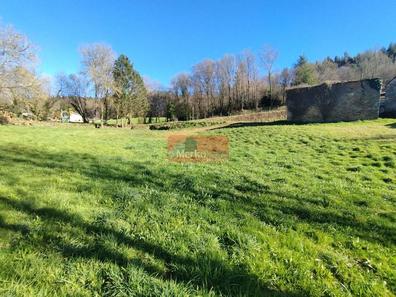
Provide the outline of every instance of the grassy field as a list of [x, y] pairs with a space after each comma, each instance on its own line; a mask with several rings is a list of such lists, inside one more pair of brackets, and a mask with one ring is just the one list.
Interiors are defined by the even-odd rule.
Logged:
[[396, 120], [384, 120], [350, 123], [305, 125], [265, 124], [235, 124], [230, 127], [200, 133], [228, 136], [230, 141], [230, 159], [222, 164], [180, 164], [167, 162], [166, 138], [172, 132], [122, 129], [95, 129], [91, 126], [26, 127], [0, 126], [0, 296], [395, 296], [396, 287]]

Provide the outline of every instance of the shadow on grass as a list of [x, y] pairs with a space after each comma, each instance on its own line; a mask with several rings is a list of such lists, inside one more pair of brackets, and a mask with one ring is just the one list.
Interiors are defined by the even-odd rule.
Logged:
[[[291, 194], [272, 189], [266, 185], [250, 179], [246, 177], [241, 177], [240, 183], [233, 186], [239, 190], [239, 194], [224, 193], [224, 190], [217, 192], [217, 197], [236, 196], [238, 199], [232, 199], [232, 203], [236, 205], [236, 207], [254, 215], [262, 221], [275, 226], [286, 226], [293, 228], [301, 222], [312, 224], [319, 228], [324, 230], [336, 228], [341, 230], [348, 229], [348, 234], [359, 237], [378, 244], [388, 246], [393, 246], [396, 241], [396, 227], [393, 223], [395, 218], [390, 216], [385, 224], [379, 222], [367, 221], [362, 222], [357, 216], [361, 214], [356, 212], [361, 208], [351, 209], [347, 209], [333, 208], [327, 200], [322, 198], [313, 198]], [[282, 198], [283, 202], [276, 199], [269, 198], [274, 197]], [[283, 199], [286, 198], [287, 202]]]
[[[156, 167], [140, 162], [134, 162], [125, 160], [103, 159], [87, 154], [65, 153], [51, 153], [43, 151], [35, 151], [25, 147], [0, 147], [0, 163], [9, 164], [22, 163], [45, 169], [50, 168], [52, 174], [56, 174], [53, 170], [61, 172], [75, 172], [94, 180], [100, 180], [105, 192], [113, 196], [118, 192], [114, 188], [114, 182], [124, 182], [137, 187], [144, 186], [161, 190], [165, 192], [176, 192], [190, 197], [199, 205], [205, 207], [207, 197], [217, 200], [225, 200], [229, 202], [233, 210], [243, 209], [248, 213], [258, 213], [261, 209], [266, 215], [260, 217], [264, 218], [273, 213], [279, 218], [266, 223], [277, 225], [287, 223], [291, 225], [295, 224], [302, 220], [312, 223], [327, 226], [346, 227], [350, 229], [351, 234], [381, 244], [390, 244], [396, 241], [396, 229], [374, 223], [364, 223], [351, 219], [351, 210], [342, 211], [321, 205], [321, 199], [310, 199], [306, 197], [298, 197], [289, 193], [280, 192], [276, 189], [272, 189], [265, 185], [244, 176], [239, 177], [239, 183], [235, 184], [231, 181], [212, 173], [206, 173], [206, 177], [214, 183], [208, 183], [204, 192], [196, 187], [197, 183], [192, 176], [176, 173], [164, 167]], [[289, 202], [281, 203], [272, 203], [270, 199], [264, 199], [259, 197], [269, 195], [286, 198]], [[6, 177], [11, 185], [17, 183], [17, 178], [10, 175]], [[313, 200], [316, 206], [309, 202]], [[219, 186], [220, 184], [228, 186]], [[79, 187], [84, 189], [83, 185]]]
[[210, 129], [210, 130], [214, 130], [232, 128], [250, 127], [265, 126], [272, 126], [283, 125], [287, 125], [294, 124], [285, 120], [278, 120], [280, 121], [266, 122], [242, 122], [234, 123], [227, 125]]
[[[306, 296], [308, 292], [279, 292], [270, 288], [257, 276], [251, 273], [245, 264], [232, 265], [207, 252], [196, 258], [179, 255], [160, 245], [108, 227], [105, 223], [87, 221], [77, 215], [49, 207], [36, 207], [33, 198], [19, 188], [18, 195], [19, 200], [12, 199], [4, 195], [0, 196], [0, 202], [7, 207], [24, 213], [33, 218], [38, 216], [49, 226], [56, 222], [66, 225], [78, 230], [77, 234], [83, 234], [80, 239], [82, 244], [76, 245], [64, 239], [63, 232], [72, 232], [67, 228], [62, 228], [58, 233], [43, 232], [41, 237], [26, 237], [26, 242], [37, 249], [47, 248], [61, 253], [65, 257], [93, 259], [114, 263], [120, 266], [134, 265], [159, 278], [194, 285], [204, 290], [212, 290], [222, 295], [229, 296], [243, 294], [249, 291], [251, 295], [290, 296]], [[306, 222], [326, 231], [335, 229], [342, 230], [347, 227], [348, 235], [357, 236], [381, 245], [393, 244], [396, 240], [395, 236], [396, 232], [395, 228], [375, 222], [363, 223], [356, 220], [348, 212], [322, 205], [314, 199], [305, 199], [279, 192], [265, 185], [242, 176], [237, 184], [211, 173], [207, 173], [209, 180], [216, 184], [228, 185], [228, 187], [218, 187], [208, 184], [205, 190], [212, 200], [227, 201], [230, 211], [235, 210], [235, 217], [242, 211], [264, 222], [276, 226], [294, 226], [302, 222]], [[152, 166], [148, 164], [110, 158], [99, 158], [89, 154], [65, 153], [54, 153], [22, 146], [0, 146], [0, 166], [16, 166], [20, 164], [43, 169], [49, 174], [68, 173], [78, 173], [84, 177], [100, 182], [110, 197], [115, 198], [117, 190], [114, 186], [115, 181], [125, 182], [134, 186], [145, 186], [167, 192], [177, 192], [192, 198], [199, 207], [207, 207], [205, 195], [197, 188], [197, 184], [193, 177], [182, 173], [175, 173], [166, 168]], [[109, 247], [103, 242], [103, 238], [114, 238], [116, 245], [124, 245], [151, 255], [164, 263], [167, 270], [163, 271], [139, 259], [130, 259], [116, 249]], [[8, 224], [0, 217], [0, 228], [25, 234], [29, 233], [29, 226]], [[4, 181], [18, 189], [18, 179], [10, 173], [2, 177]], [[262, 197], [271, 196], [286, 198], [288, 202], [280, 203]], [[77, 185], [83, 188], [84, 181]], [[88, 184], [84, 190], [90, 191]]]
[[270, 126], [278, 126], [297, 125], [301, 125], [318, 124], [322, 124], [318, 122], [317, 123], [311, 122], [313, 123], [306, 122], [308, 123], [300, 122], [296, 122], [285, 120], [277, 120], [279, 121], [265, 122], [240, 122], [234, 123], [227, 125], [210, 129], [211, 130], [225, 129], [234, 128], [253, 127]]
[[[62, 231], [62, 236], [55, 235], [48, 232], [43, 233], [40, 241], [36, 239], [32, 242], [28, 237], [27, 242], [37, 249], [49, 248], [59, 252], [66, 258], [76, 258], [93, 259], [105, 262], [114, 263], [122, 267], [129, 265], [133, 265], [143, 269], [151, 275], [158, 276], [165, 280], [173, 280], [182, 282], [186, 284], [193, 284], [216, 292], [226, 296], [232, 296], [237, 293], [249, 292], [254, 293], [258, 296], [300, 296], [299, 294], [285, 293], [276, 291], [267, 287], [254, 275], [248, 272], [243, 266], [233, 267], [209, 255], [204, 255], [199, 259], [180, 256], [169, 252], [160, 246], [141, 239], [134, 238], [124, 233], [108, 227], [103, 224], [90, 223], [75, 215], [49, 207], [37, 208], [29, 201], [17, 201], [0, 195], [0, 203], [18, 211], [25, 213], [32, 217], [39, 217], [48, 224], [55, 223], [71, 226], [84, 232], [86, 237], [75, 246], [64, 239], [66, 230]], [[154, 266], [135, 258], [130, 260], [116, 249], [111, 248], [100, 242], [100, 237], [112, 237], [120, 245], [124, 245], [149, 254], [158, 259], [162, 260], [167, 268], [165, 273]], [[16, 231], [25, 234], [29, 233], [27, 226], [6, 224], [0, 216], [0, 228]], [[198, 268], [203, 266], [213, 269], [214, 275]], [[70, 234], [71, 239], [74, 234]]]
[[[379, 225], [374, 222], [364, 223], [351, 219], [351, 210], [342, 211], [321, 205], [321, 199], [309, 199], [309, 197], [298, 197], [289, 193], [280, 192], [276, 189], [272, 189], [265, 185], [242, 175], [238, 178], [239, 182], [235, 184], [231, 181], [214, 173], [206, 172], [206, 178], [213, 182], [206, 185], [205, 192], [197, 188], [197, 183], [192, 176], [181, 173], [176, 173], [164, 167], [158, 167], [143, 163], [109, 158], [103, 160], [88, 154], [64, 153], [51, 153], [43, 151], [35, 151], [25, 147], [10, 147], [0, 146], [0, 164], [13, 164], [22, 163], [45, 169], [50, 169], [52, 174], [56, 174], [57, 169], [61, 172], [76, 172], [90, 179], [101, 181], [104, 191], [114, 198], [118, 191], [114, 187], [114, 182], [124, 182], [135, 187], [143, 186], [151, 188], [160, 189], [165, 192], [175, 192], [190, 197], [199, 205], [205, 207], [207, 198], [229, 201], [232, 210], [244, 209], [248, 213], [258, 213], [261, 209], [266, 215], [260, 217], [265, 218], [269, 214], [274, 213], [279, 218], [266, 223], [277, 225], [287, 223], [291, 225], [295, 224], [302, 220], [319, 225], [339, 227], [341, 228], [348, 227], [351, 234], [381, 244], [390, 244], [396, 241], [396, 228]], [[267, 195], [286, 198], [288, 202], [282, 203], [272, 203], [270, 199], [259, 198]], [[17, 178], [9, 175], [5, 177], [11, 185], [17, 183]], [[80, 187], [84, 189], [84, 181]], [[90, 191], [89, 186], [85, 190]], [[309, 201], [314, 201], [315, 205]]]
[[[263, 281], [253, 274], [242, 264], [236, 266], [222, 260], [209, 252], [204, 252], [198, 257], [183, 256], [169, 251], [160, 245], [111, 228], [103, 222], [88, 222], [78, 215], [51, 207], [37, 207], [34, 202], [36, 197], [32, 197], [25, 191], [15, 186], [15, 190], [19, 199], [13, 199], [4, 195], [0, 195], [0, 203], [8, 209], [24, 213], [32, 219], [40, 217], [43, 226], [49, 226], [41, 230], [29, 231], [29, 226], [17, 224], [9, 224], [0, 216], [0, 228], [25, 235], [24, 244], [41, 251], [47, 249], [61, 253], [66, 258], [79, 258], [97, 260], [116, 264], [121, 267], [132, 265], [142, 269], [150, 275], [165, 280], [172, 280], [188, 285], [192, 285], [208, 292], [212, 291], [224, 296], [232, 296], [249, 294], [253, 296], [305, 296], [305, 292], [297, 293], [291, 292], [285, 293], [269, 288]], [[87, 177], [104, 182], [104, 186], [111, 186], [115, 180], [130, 183], [135, 186], [144, 185], [152, 187], [178, 187], [184, 192], [189, 192], [188, 185], [192, 185], [193, 181], [186, 178], [180, 183], [182, 177], [166, 172], [160, 174], [151, 170], [142, 164], [133, 162], [128, 163], [129, 170], [113, 161], [106, 162], [85, 154], [57, 154], [14, 146], [12, 147], [0, 147], [0, 166], [26, 164], [46, 170], [51, 170], [53, 175], [59, 171], [77, 172]], [[151, 256], [163, 262], [166, 269], [162, 270], [155, 266], [138, 258], [130, 259], [113, 245], [120, 246], [126, 246]], [[172, 186], [166, 185], [163, 181], [167, 173], [174, 182]], [[2, 177], [12, 185], [16, 180], [11, 174]], [[109, 238], [113, 241], [110, 247], [104, 241]], [[62, 226], [57, 229], [50, 229], [53, 225]], [[34, 236], [29, 236], [30, 232], [40, 232]], [[70, 243], [67, 238], [74, 238]], [[109, 189], [110, 193], [116, 189]], [[194, 195], [193, 191], [189, 193]]]
[[396, 122], [394, 123], [388, 124], [386, 125], [387, 127], [396, 129]]
[[[28, 226], [21, 224], [7, 224], [2, 216], [0, 216], [0, 228], [5, 229], [12, 231], [19, 232], [24, 235], [26, 235], [29, 233], [29, 229]], [[0, 201], [2, 199], [1, 195], [0, 197]]]

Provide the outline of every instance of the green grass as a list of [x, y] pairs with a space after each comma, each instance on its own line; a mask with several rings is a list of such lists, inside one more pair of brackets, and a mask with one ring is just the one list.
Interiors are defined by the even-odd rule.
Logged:
[[350, 123], [306, 125], [265, 125], [228, 128], [205, 132], [229, 136], [230, 142], [230, 160], [221, 164], [170, 164], [166, 158], [166, 138], [169, 132], [121, 129], [95, 129], [91, 126], [28, 127], [0, 126], [0, 295], [9, 296], [395, 296], [396, 287], [396, 120], [384, 120]]

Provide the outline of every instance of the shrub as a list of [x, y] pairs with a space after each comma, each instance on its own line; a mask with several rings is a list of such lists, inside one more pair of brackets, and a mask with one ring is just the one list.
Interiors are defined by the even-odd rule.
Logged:
[[224, 124], [227, 122], [225, 121], [181, 121], [179, 122], [170, 122], [158, 124], [154, 124], [150, 125], [150, 130], [163, 130], [180, 129], [189, 128], [204, 127], [208, 127], [216, 125]]
[[4, 113], [0, 113], [0, 125], [4, 125], [12, 123], [11, 122], [11, 118], [8, 114]]

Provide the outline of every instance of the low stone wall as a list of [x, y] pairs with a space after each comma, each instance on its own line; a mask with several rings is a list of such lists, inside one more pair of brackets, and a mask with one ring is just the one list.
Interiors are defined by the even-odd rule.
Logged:
[[295, 122], [328, 122], [347, 121], [376, 119], [379, 115], [379, 105], [381, 82], [379, 79], [367, 79], [367, 80], [343, 82], [331, 83], [325, 83], [318, 86], [294, 88], [287, 90], [287, 98], [288, 120]]

